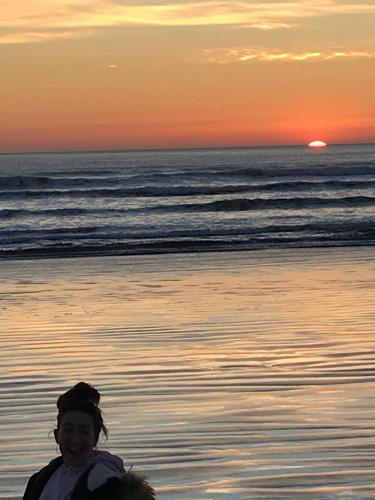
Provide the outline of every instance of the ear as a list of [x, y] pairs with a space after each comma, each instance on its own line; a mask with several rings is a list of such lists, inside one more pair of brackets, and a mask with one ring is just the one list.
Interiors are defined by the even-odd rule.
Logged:
[[58, 437], [58, 430], [56, 429], [55, 428], [53, 432], [54, 432], [55, 443], [56, 442], [58, 444], [59, 444]]

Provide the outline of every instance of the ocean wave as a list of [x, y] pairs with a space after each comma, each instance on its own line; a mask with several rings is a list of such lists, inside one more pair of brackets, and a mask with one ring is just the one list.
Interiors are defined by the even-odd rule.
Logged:
[[330, 166], [324, 165], [299, 168], [293, 167], [292, 168], [279, 166], [263, 168], [236, 168], [232, 170], [220, 171], [216, 174], [226, 176], [231, 178], [256, 180], [273, 179], [290, 179], [294, 180], [319, 178], [335, 180], [339, 178], [345, 179], [349, 178], [364, 178], [369, 177], [371, 178], [375, 176], [375, 165], [371, 165], [352, 167], [334, 165]]
[[[294, 198], [246, 199], [248, 198], [236, 199], [220, 200], [204, 203], [197, 203], [174, 205], [174, 210], [187, 211], [198, 211], [202, 212], [211, 211], [218, 212], [223, 211], [228, 212], [254, 210], [264, 210], [283, 209], [287, 210], [294, 209], [305, 209], [329, 207], [362, 207], [375, 205], [375, 197], [361, 196], [350, 196], [352, 197], [334, 198]], [[162, 206], [158, 210], [165, 210], [170, 207]]]
[[[286, 178], [293, 178], [293, 182], [297, 183], [304, 180], [311, 181], [312, 176], [318, 178], [325, 177], [331, 178], [334, 182], [341, 178], [351, 178], [356, 177], [359, 183], [361, 177], [375, 176], [375, 162], [362, 162], [358, 161], [351, 163], [332, 163], [306, 164], [306, 162], [292, 166], [279, 163], [256, 166], [250, 165], [222, 166], [206, 165], [204, 169], [197, 167], [192, 167], [184, 169], [155, 166], [151, 169], [143, 168], [141, 173], [135, 169], [95, 169], [87, 170], [82, 167], [76, 170], [65, 170], [59, 173], [46, 171], [39, 175], [35, 174], [0, 175], [0, 190], [5, 191], [29, 191], [35, 189], [52, 189], [57, 188], [57, 190], [81, 187], [96, 187], [116, 186], [121, 187], [124, 183], [139, 186], [147, 185], [153, 187], [159, 185], [170, 186], [190, 183], [193, 179], [197, 182], [212, 181], [216, 179], [246, 178], [246, 181], [268, 179], [272, 181], [278, 180], [282, 181]], [[364, 178], [363, 182], [372, 180]]]
[[142, 225], [124, 226], [119, 225], [83, 227], [63, 227], [47, 229], [31, 229], [25, 228], [0, 230], [0, 252], [6, 252], [12, 248], [35, 249], [55, 249], [84, 248], [88, 245], [92, 250], [96, 247], [101, 251], [105, 248], [109, 249], [113, 247], [128, 249], [136, 247], [140, 250], [143, 245], [149, 249], [153, 244], [157, 246], [162, 244], [173, 248], [186, 242], [203, 243], [208, 244], [225, 245], [231, 241], [235, 246], [246, 243], [263, 242], [263, 244], [273, 244], [275, 240], [304, 245], [309, 241], [327, 241], [345, 244], [345, 242], [360, 241], [372, 245], [375, 241], [375, 226], [372, 220], [356, 221], [347, 221], [333, 220], [329, 222], [317, 222], [289, 224], [273, 224], [256, 226], [252, 225], [237, 227], [216, 227], [204, 226], [197, 228], [168, 228], [158, 227], [151, 229], [145, 229]]
[[[208, 202], [173, 204], [160, 204], [156, 202], [154, 204], [136, 208], [131, 207], [117, 208], [82, 208], [78, 207], [49, 209], [0, 209], [0, 220], [11, 220], [25, 217], [60, 218], [65, 219], [71, 217], [98, 217], [103, 216], [114, 217], [129, 214], [129, 215], [159, 213], [168, 213], [176, 217], [181, 213], [233, 212], [279, 210], [290, 211], [290, 217], [293, 210], [304, 210], [324, 208], [357, 208], [372, 207], [375, 203], [375, 197], [363, 196], [352, 196], [340, 198], [320, 198], [316, 197], [310, 198], [256, 198], [252, 199], [244, 198], [227, 199]], [[80, 232], [82, 228], [78, 227], [74, 231]], [[55, 229], [47, 229], [52, 233]]]
[[249, 187], [247, 185], [237, 186], [171, 186], [151, 186], [128, 188], [119, 188], [76, 189], [42, 190], [6, 191], [0, 191], [0, 198], [12, 199], [15, 198], [34, 198], [57, 197], [96, 198], [118, 198], [141, 197], [159, 197], [178, 196], [209, 195], [240, 193], [248, 191]]
[[217, 238], [213, 239], [186, 239], [168, 241], [164, 240], [155, 240], [141, 243], [136, 241], [129, 243], [110, 243], [102, 242], [98, 244], [83, 243], [79, 244], [66, 243], [61, 245], [35, 246], [26, 245], [15, 248], [0, 248], [0, 258], [7, 259], [58, 258], [94, 256], [127, 255], [135, 255], [165, 253], [202, 252], [213, 251], [267, 250], [271, 248], [276, 249], [297, 248], [366, 246], [375, 244], [374, 234], [371, 240], [367, 236], [363, 238], [354, 236], [349, 240], [345, 237], [334, 238], [327, 235], [316, 235], [304, 238], [293, 236], [287, 237], [278, 235], [273, 237], [252, 237], [247, 239], [234, 237], [221, 240]]
[[140, 186], [124, 188], [95, 188], [91, 189], [73, 188], [67, 186], [63, 189], [45, 189], [32, 190], [28, 189], [8, 190], [0, 189], [0, 199], [20, 199], [56, 197], [95, 198], [121, 198], [144, 197], [172, 197], [195, 196], [205, 196], [225, 194], [231, 194], [251, 192], [275, 192], [284, 191], [295, 192], [302, 191], [337, 190], [370, 189], [375, 187], [375, 180], [363, 181], [332, 180], [323, 182], [315, 181], [296, 181], [280, 182], [274, 181], [266, 183], [246, 184], [209, 185], [185, 186], [181, 185], [173, 186]]
[[[0, 219], [12, 219], [20, 217], [31, 216], [40, 216], [67, 217], [81, 215], [85, 215], [94, 211], [78, 208], [62, 208], [60, 209], [43, 209], [39, 210], [27, 209], [0, 209]], [[112, 212], [110, 209], [104, 210], [103, 208], [102, 212]], [[94, 213], [98, 213], [95, 210]]]
[[83, 172], [81, 172], [75, 176], [49, 176], [45, 175], [41, 176], [22, 175], [8, 176], [0, 176], [0, 186], [1, 192], [5, 192], [9, 191], [14, 192], [25, 192], [42, 189], [52, 189], [57, 188], [58, 191], [71, 188], [96, 186], [101, 184], [110, 185], [119, 185], [123, 181], [123, 177], [112, 176], [108, 175], [104, 176], [97, 175], [89, 177], [82, 176]]

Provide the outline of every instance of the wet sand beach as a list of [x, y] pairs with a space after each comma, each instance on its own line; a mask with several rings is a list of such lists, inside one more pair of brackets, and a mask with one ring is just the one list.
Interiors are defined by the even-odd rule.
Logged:
[[103, 395], [102, 403], [111, 436], [101, 446], [123, 456], [127, 465], [145, 471], [162, 499], [373, 499], [375, 495], [375, 360], [374, 247], [115, 257], [2, 261], [0, 272], [0, 499], [20, 499], [28, 476], [57, 455], [51, 431], [55, 423], [55, 402], [58, 394], [77, 381], [84, 380], [98, 386]]

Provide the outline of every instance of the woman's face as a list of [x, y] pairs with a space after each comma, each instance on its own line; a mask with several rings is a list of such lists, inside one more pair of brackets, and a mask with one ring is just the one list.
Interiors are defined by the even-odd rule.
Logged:
[[86, 463], [93, 453], [97, 441], [95, 433], [93, 420], [91, 416], [85, 412], [72, 410], [65, 413], [62, 418], [59, 426], [55, 433], [55, 439], [59, 446], [63, 459], [65, 465], [82, 466]]

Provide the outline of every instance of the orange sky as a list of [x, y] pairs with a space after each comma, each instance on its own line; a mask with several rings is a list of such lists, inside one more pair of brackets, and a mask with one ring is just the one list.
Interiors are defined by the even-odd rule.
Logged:
[[318, 138], [330, 142], [375, 142], [375, 4], [373, 0], [241, 0], [140, 0], [34, 0], [30, 2], [0, 2], [1, 99], [0, 104], [0, 152], [58, 150], [260, 145], [265, 144], [299, 144]]

